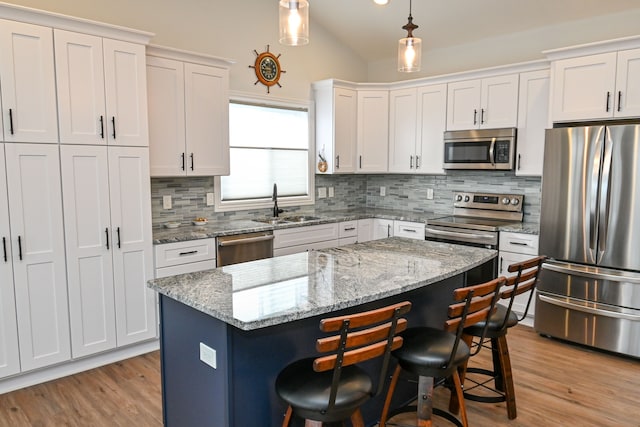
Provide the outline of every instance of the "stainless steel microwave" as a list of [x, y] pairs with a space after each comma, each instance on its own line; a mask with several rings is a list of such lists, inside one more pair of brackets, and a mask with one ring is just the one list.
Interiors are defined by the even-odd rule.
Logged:
[[444, 169], [507, 170], [514, 170], [515, 162], [516, 134], [516, 128], [503, 128], [501, 129], [491, 129], [456, 131], [448, 131], [444, 133]]

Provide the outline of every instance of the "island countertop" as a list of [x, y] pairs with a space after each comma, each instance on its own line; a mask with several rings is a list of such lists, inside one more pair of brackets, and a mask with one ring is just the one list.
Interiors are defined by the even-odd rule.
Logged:
[[394, 237], [385, 239], [243, 263], [195, 273], [188, 273], [150, 281], [149, 287], [168, 297], [242, 330], [254, 330], [332, 312], [417, 289], [453, 276], [493, 259], [498, 254], [495, 250], [435, 242]]

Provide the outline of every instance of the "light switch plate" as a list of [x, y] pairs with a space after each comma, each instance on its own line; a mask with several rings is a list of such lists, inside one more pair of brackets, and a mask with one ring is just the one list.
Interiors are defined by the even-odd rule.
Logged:
[[206, 193], [206, 204], [207, 206], [211, 206], [214, 205], [214, 193], [210, 192], [208, 193]]
[[432, 200], [434, 196], [434, 190], [432, 188], [428, 188], [427, 190], [426, 197], [428, 200]]
[[172, 207], [172, 199], [170, 195], [164, 195], [162, 199], [163, 205], [163, 209], [171, 209]]
[[386, 187], [382, 186], [380, 188], [380, 196], [386, 196]]
[[316, 190], [318, 190], [318, 197], [319, 199], [326, 198], [327, 196], [327, 191], [326, 187], [320, 187]]
[[330, 198], [334, 197], [334, 187], [328, 187], [328, 197]]
[[200, 359], [201, 361], [215, 369], [217, 369], [216, 350], [212, 348], [201, 342], [200, 342], [199, 346], [200, 354]]

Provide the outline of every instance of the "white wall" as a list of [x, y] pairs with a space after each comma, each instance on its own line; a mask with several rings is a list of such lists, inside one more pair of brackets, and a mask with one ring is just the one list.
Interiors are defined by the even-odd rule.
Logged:
[[281, 53], [281, 65], [286, 72], [279, 80], [283, 88], [272, 87], [270, 97], [306, 100], [310, 98], [310, 82], [335, 77], [353, 81], [365, 81], [367, 77], [366, 63], [357, 57], [354, 52], [344, 47], [312, 21], [310, 25], [311, 43], [304, 47], [286, 47], [278, 44], [278, 9], [276, 0], [8, 0], [9, 3], [147, 31], [156, 33], [151, 43], [232, 59], [237, 62], [231, 67], [230, 90], [253, 94], [266, 95], [266, 86], [254, 85], [256, 79], [253, 69], [247, 67], [255, 62], [254, 49], [261, 53], [270, 44], [270, 51], [276, 54]]
[[[505, 37], [496, 37], [477, 41], [473, 43], [437, 50], [429, 50], [428, 28], [420, 29], [423, 46], [422, 71], [418, 73], [397, 73], [396, 68], [396, 58], [369, 63], [368, 81], [387, 82], [453, 73], [545, 58], [541, 51], [623, 37], [640, 35], [640, 10], [621, 13], [606, 15], [591, 19], [575, 21], [567, 24], [550, 26], [511, 34]], [[505, 17], [505, 19], [517, 19], [517, 17]]]

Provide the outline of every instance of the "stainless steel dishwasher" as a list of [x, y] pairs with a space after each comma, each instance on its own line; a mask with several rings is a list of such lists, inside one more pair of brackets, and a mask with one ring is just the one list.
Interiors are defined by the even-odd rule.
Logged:
[[249, 233], [220, 237], [217, 238], [217, 252], [216, 263], [217, 267], [266, 258], [273, 257], [273, 233], [270, 231]]

